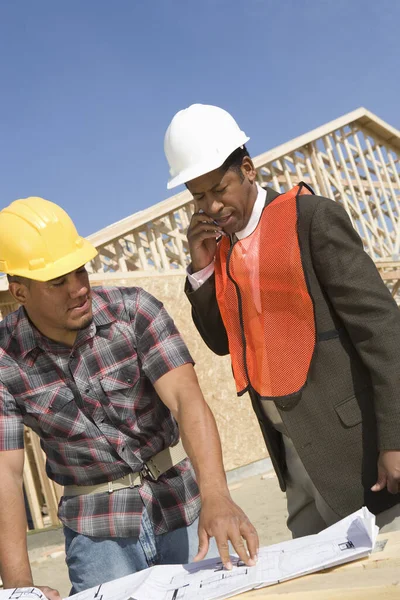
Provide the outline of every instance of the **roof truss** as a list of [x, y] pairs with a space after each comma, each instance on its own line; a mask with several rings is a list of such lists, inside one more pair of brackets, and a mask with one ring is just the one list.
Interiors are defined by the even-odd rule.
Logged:
[[[260, 185], [271, 185], [277, 190], [286, 191], [302, 180], [311, 185], [317, 194], [329, 197], [342, 204], [350, 216], [353, 225], [361, 236], [366, 250], [375, 261], [400, 260], [400, 132], [365, 109], [361, 108], [254, 158]], [[91, 264], [91, 272], [165, 271], [185, 268], [189, 261], [186, 231], [194, 208], [190, 193], [185, 191], [114, 224], [90, 236], [89, 240], [99, 249], [99, 255]]]

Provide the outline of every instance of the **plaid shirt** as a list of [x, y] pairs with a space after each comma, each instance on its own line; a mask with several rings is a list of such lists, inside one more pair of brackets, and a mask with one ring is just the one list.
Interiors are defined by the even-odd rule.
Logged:
[[[157, 395], [152, 384], [170, 370], [193, 361], [176, 327], [160, 302], [140, 288], [95, 288], [92, 293], [94, 318], [91, 325], [79, 332], [73, 348], [51, 341], [33, 327], [22, 308], [7, 316], [0, 324], [0, 450], [23, 449], [23, 423], [39, 434], [47, 457], [46, 468], [49, 477], [61, 485], [75, 484], [91, 485], [117, 479], [132, 471], [141, 471], [144, 462], [163, 449], [174, 444], [179, 438], [178, 427], [170, 412]], [[77, 497], [63, 497], [59, 507], [59, 517], [64, 524], [77, 532], [92, 536], [130, 537], [139, 535], [143, 504], [154, 524], [155, 532], [159, 534], [190, 524], [197, 517], [200, 506], [199, 494], [190, 463], [188, 458], [153, 481], [145, 478], [141, 485], [134, 488]]]

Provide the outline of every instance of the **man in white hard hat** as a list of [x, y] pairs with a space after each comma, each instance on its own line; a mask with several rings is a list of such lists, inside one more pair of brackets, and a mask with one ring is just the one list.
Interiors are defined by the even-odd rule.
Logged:
[[[50, 478], [65, 488], [59, 507], [59, 517], [64, 526], [67, 563], [74, 593], [157, 564], [184, 563], [207, 555], [210, 537], [214, 536], [224, 564], [230, 569], [228, 540], [247, 564], [254, 564], [258, 542], [256, 532], [240, 508], [231, 501], [222, 464], [220, 442], [215, 422], [199, 388], [191, 357], [171, 318], [160, 302], [140, 288], [98, 288], [91, 290], [85, 264], [96, 256], [97, 250], [78, 234], [69, 216], [59, 206], [38, 197], [15, 201], [0, 212], [0, 270], [8, 275], [10, 292], [21, 307], [0, 322], [0, 568], [3, 586], [13, 588], [33, 585], [26, 544], [26, 521], [23, 492], [24, 424], [38, 434], [47, 457], [46, 470]], [[43, 588], [48, 597], [57, 598], [55, 590]], [[187, 454], [192, 461], [197, 481]]]
[[248, 391], [282, 489], [287, 492], [288, 526], [294, 537], [316, 533], [364, 505], [377, 515], [379, 527], [398, 528], [400, 524], [400, 313], [343, 208], [334, 201], [317, 196], [304, 182], [283, 193], [258, 186], [256, 170], [245, 146], [249, 139], [227, 112], [219, 107], [195, 104], [175, 115], [166, 133], [164, 147], [170, 170], [169, 189], [184, 183], [193, 196], [196, 209], [187, 232], [191, 259], [185, 290], [191, 303], [194, 322], [207, 345], [218, 355], [230, 354], [238, 395]]

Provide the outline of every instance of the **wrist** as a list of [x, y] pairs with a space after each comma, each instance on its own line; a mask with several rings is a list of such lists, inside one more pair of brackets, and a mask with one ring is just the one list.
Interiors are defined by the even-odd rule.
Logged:
[[4, 577], [3, 579], [2, 577], [3, 587], [5, 589], [19, 588], [28, 587], [35, 587], [33, 581], [32, 577], [22, 578], [12, 578], [8, 579]]
[[226, 483], [219, 483], [217, 484], [209, 483], [205, 485], [199, 486], [200, 495], [202, 500], [213, 498], [230, 497], [230, 493], [228, 487]]
[[2, 579], [3, 587], [9, 589], [19, 587], [34, 587], [33, 579], [31, 570], [28, 564], [26, 568], [14, 569], [10, 569], [8, 573], [3, 572], [1, 575]]
[[194, 274], [199, 272], [205, 269], [208, 265], [209, 264], [195, 263], [192, 261], [190, 268], [191, 274]]

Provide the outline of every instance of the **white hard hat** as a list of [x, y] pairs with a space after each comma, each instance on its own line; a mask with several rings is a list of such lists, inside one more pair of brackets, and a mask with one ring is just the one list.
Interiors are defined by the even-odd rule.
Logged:
[[232, 152], [243, 145], [250, 139], [239, 127], [234, 119], [227, 111], [215, 106], [199, 104], [193, 104], [186, 109], [179, 111], [173, 118], [166, 132], [164, 140], [164, 150], [170, 169], [170, 179], [166, 187], [170, 189], [219, 168]]

